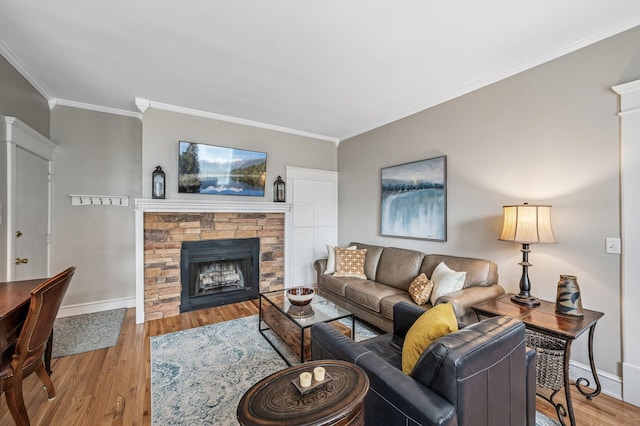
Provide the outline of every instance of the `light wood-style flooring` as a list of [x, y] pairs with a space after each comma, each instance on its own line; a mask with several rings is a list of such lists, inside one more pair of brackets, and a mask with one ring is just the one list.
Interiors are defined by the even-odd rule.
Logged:
[[[150, 388], [149, 337], [256, 314], [258, 310], [255, 302], [244, 302], [231, 305], [186, 313], [178, 316], [148, 322], [143, 325], [135, 325], [135, 309], [127, 309], [119, 341], [114, 347], [56, 359], [52, 363], [52, 379], [56, 389], [56, 399], [48, 401], [45, 392], [35, 374], [25, 380], [24, 395], [32, 425], [88, 426], [99, 425], [150, 425]], [[602, 394], [590, 401], [572, 392], [577, 423], [581, 426], [598, 425], [640, 425], [640, 409]], [[0, 425], [14, 425], [3, 397], [0, 406]], [[556, 414], [547, 402], [538, 399], [537, 409], [552, 417]]]

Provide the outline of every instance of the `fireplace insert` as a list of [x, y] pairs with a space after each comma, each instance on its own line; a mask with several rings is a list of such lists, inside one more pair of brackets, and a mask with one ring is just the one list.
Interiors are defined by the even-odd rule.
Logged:
[[232, 239], [210, 240], [183, 242], [181, 252], [181, 280], [182, 288], [180, 312], [185, 312], [232, 303], [254, 299], [259, 296], [259, 258], [260, 242], [259, 238], [246, 238], [244, 239]]

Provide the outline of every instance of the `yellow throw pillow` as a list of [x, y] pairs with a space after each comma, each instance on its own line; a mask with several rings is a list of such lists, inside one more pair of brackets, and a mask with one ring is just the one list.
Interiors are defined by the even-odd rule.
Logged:
[[354, 277], [366, 279], [367, 278], [364, 271], [365, 258], [367, 250], [365, 249], [354, 250], [346, 249], [342, 249], [337, 247], [335, 248], [336, 260], [336, 270], [333, 277]]
[[408, 289], [409, 293], [416, 304], [422, 305], [428, 302], [434, 285], [432, 281], [428, 279], [424, 273], [422, 273], [415, 278], [411, 283]]
[[444, 303], [431, 308], [419, 317], [406, 334], [402, 350], [402, 370], [405, 374], [410, 375], [416, 363], [426, 348], [435, 340], [451, 332], [458, 331], [458, 326], [453, 307], [450, 303]]

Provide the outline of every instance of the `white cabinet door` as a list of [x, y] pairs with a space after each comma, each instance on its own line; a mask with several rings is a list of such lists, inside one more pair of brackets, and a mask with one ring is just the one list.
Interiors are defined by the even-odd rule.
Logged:
[[289, 200], [292, 205], [293, 227], [292, 237], [293, 257], [292, 273], [293, 279], [291, 286], [315, 286], [316, 276], [313, 266], [315, 260], [327, 256], [326, 245], [336, 245], [337, 239], [337, 172], [287, 167], [286, 171], [288, 190], [290, 195]]

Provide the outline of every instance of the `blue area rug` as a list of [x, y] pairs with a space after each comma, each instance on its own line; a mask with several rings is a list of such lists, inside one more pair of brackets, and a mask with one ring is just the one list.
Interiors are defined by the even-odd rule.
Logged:
[[[151, 417], [153, 425], [237, 425], [236, 410], [241, 397], [251, 386], [263, 378], [284, 368], [286, 364], [258, 331], [258, 316], [252, 316], [158, 336], [151, 337]], [[360, 341], [377, 335], [377, 331], [356, 321], [356, 340]], [[550, 426], [558, 424], [537, 412], [536, 426]], [[292, 363], [296, 363], [296, 356], [280, 344], [279, 348]], [[273, 343], [279, 342], [275, 337], [268, 336]], [[345, 325], [351, 326], [350, 319]]]
[[52, 357], [56, 358], [111, 347], [117, 344], [126, 311], [125, 308], [72, 316], [55, 319], [53, 334], [54, 336], [53, 342]]

